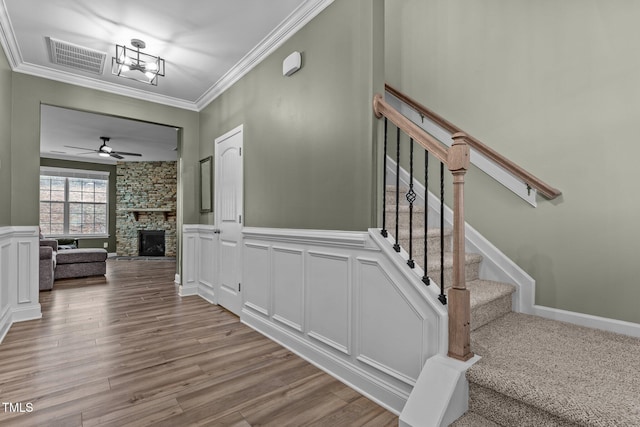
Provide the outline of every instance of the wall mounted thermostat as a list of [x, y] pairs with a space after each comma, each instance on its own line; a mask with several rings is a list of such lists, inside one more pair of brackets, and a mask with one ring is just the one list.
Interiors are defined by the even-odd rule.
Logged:
[[286, 58], [284, 59], [283, 64], [283, 76], [290, 76], [301, 68], [301, 56], [300, 52], [295, 51]]

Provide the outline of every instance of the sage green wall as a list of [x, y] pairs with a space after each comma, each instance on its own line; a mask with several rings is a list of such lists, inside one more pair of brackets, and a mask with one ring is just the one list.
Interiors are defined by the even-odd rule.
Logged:
[[4, 51], [0, 48], [0, 226], [6, 226], [11, 225], [11, 164], [10, 160], [11, 154], [11, 126], [12, 72], [5, 55]]
[[[289, 40], [202, 111], [200, 119], [201, 158], [214, 154], [213, 139], [244, 123], [244, 198], [245, 226], [353, 230], [365, 230], [375, 223], [375, 197], [376, 175], [374, 166], [376, 153], [371, 102], [374, 90], [381, 92], [383, 85], [383, 1], [374, 0], [336, 0]], [[303, 59], [302, 69], [290, 77], [282, 77], [282, 60], [293, 51], [301, 51]], [[202, 215], [202, 222], [213, 223], [213, 215]]]
[[640, 323], [638, 272], [636, 268], [640, 251], [640, 199], [634, 174], [640, 147], [636, 141], [640, 106], [640, 59], [638, 53], [640, 3], [626, 0], [568, 0], [564, 1], [492, 0], [401, 0], [386, 3], [386, 80], [562, 191], [564, 196], [552, 202], [539, 197], [539, 206], [534, 209], [475, 168], [468, 173], [465, 204], [468, 222], [536, 279], [536, 304]]
[[45, 158], [40, 158], [40, 165], [45, 166], [62, 168], [100, 171], [109, 172], [109, 195], [108, 199], [109, 205], [108, 219], [109, 217], [108, 231], [109, 237], [106, 239], [102, 238], [90, 239], [83, 238], [78, 241], [79, 248], [104, 248], [103, 243], [108, 242], [107, 252], [112, 253], [116, 253], [116, 172], [116, 165], [96, 163], [71, 161], [65, 160]]

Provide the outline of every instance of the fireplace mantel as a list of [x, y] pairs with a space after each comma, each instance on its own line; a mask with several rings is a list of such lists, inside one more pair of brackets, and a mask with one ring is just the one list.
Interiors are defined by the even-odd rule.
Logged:
[[172, 209], [166, 208], [125, 208], [127, 209], [122, 209], [122, 211], [129, 212], [133, 212], [135, 220], [138, 221], [138, 217], [140, 213], [146, 213], [155, 212], [162, 213], [166, 222], [168, 213], [173, 211]]

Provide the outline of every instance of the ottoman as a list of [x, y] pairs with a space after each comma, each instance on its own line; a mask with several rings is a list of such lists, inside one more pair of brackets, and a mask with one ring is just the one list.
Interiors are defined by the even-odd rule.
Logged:
[[59, 250], [56, 256], [56, 266], [54, 276], [55, 279], [82, 277], [100, 275], [106, 274], [106, 268], [107, 250], [98, 248], [88, 248], [86, 249], [77, 249]]

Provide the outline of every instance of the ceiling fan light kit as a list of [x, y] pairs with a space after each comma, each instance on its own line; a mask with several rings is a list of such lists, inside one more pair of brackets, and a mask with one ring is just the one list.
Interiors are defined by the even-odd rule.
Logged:
[[165, 61], [161, 57], [148, 54], [139, 51], [147, 46], [144, 41], [137, 39], [132, 39], [131, 44], [135, 49], [130, 48], [124, 45], [116, 45], [116, 56], [112, 58], [112, 74], [118, 76], [148, 84], [155, 86], [158, 84], [158, 76], [165, 76]]

